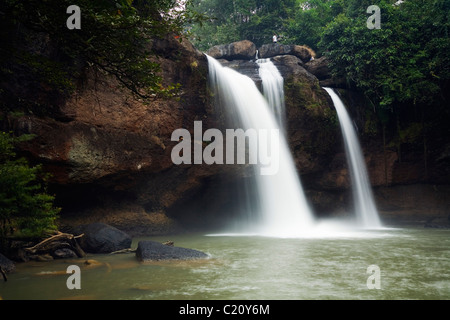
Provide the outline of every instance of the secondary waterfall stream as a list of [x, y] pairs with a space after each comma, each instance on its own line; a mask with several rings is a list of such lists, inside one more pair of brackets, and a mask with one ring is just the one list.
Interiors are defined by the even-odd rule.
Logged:
[[[294, 163], [288, 144], [284, 136], [284, 130], [280, 128], [278, 122], [267, 101], [250, 78], [220, 64], [217, 60], [208, 56], [210, 85], [218, 102], [225, 110], [231, 120], [229, 124], [245, 130], [251, 129], [258, 130], [262, 129], [271, 131], [275, 130], [279, 132], [278, 147], [279, 153], [271, 155], [279, 161], [278, 173], [270, 175], [260, 175], [260, 168], [263, 164], [252, 165], [255, 170], [248, 188], [255, 188], [256, 198], [248, 205], [243, 204], [246, 210], [256, 210], [258, 214], [253, 214], [253, 219], [246, 224], [243, 218], [240, 232], [279, 237], [292, 237], [301, 236], [303, 231], [310, 229], [314, 223], [314, 218], [306, 199]], [[261, 140], [258, 145], [261, 147]]]
[[258, 59], [257, 62], [259, 66], [259, 74], [261, 78], [262, 82], [263, 95], [264, 95], [275, 117], [276, 118], [281, 129], [285, 129], [285, 108], [284, 85], [284, 80], [277, 68], [270, 59]]
[[358, 138], [354, 129], [353, 124], [342, 101], [332, 88], [324, 88], [328, 93], [332, 99], [338, 115], [346, 150], [347, 157], [350, 169], [354, 202], [354, 209], [359, 225], [365, 228], [376, 228], [381, 227], [381, 223], [378, 214], [372, 192], [364, 160]]

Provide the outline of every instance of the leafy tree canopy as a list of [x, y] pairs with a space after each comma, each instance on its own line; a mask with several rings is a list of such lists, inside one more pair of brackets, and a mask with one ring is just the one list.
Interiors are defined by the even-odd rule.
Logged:
[[[66, 13], [67, 8], [74, 3], [68, 0], [4, 0], [0, 12], [0, 71], [1, 85], [0, 98], [3, 109], [14, 109], [19, 108], [36, 109], [41, 107], [35, 93], [47, 92], [53, 94], [53, 101], [74, 89], [76, 81], [87, 65], [114, 76], [123, 86], [141, 98], [151, 98], [157, 96], [171, 96], [174, 86], [163, 87], [159, 66], [149, 58], [155, 54], [149, 50], [148, 41], [155, 38], [161, 38], [169, 34], [182, 34], [187, 23], [200, 20], [198, 15], [181, 7], [176, 0], [80, 0], [75, 3], [81, 8], [81, 30], [68, 30], [66, 22], [70, 15]], [[23, 86], [23, 90], [13, 90]]]
[[191, 39], [196, 46], [200, 49], [205, 50], [217, 44], [222, 44], [245, 39], [252, 41], [258, 46], [271, 41], [273, 33], [278, 35], [282, 34], [285, 30], [284, 20], [288, 19], [290, 12], [295, 6], [296, 0], [235, 0], [231, 1], [215, 0], [193, 0], [190, 5], [192, 9], [207, 16], [211, 19], [201, 24], [195, 24], [191, 25], [193, 37]]

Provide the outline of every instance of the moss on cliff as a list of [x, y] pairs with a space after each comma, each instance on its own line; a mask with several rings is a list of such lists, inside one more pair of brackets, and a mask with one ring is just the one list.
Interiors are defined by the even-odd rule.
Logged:
[[285, 93], [288, 116], [288, 120], [291, 144], [295, 151], [308, 154], [311, 162], [311, 170], [315, 171], [320, 166], [328, 161], [332, 155], [336, 145], [337, 141], [339, 125], [335, 110], [331, 106], [326, 93], [319, 85], [318, 81], [312, 82], [306, 78], [289, 76], [285, 80]]

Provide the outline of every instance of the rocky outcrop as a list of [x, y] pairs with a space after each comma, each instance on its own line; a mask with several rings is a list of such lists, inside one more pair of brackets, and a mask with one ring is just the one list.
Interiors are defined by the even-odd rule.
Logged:
[[213, 47], [207, 51], [207, 54], [214, 58], [218, 59], [235, 60], [247, 60], [254, 59], [256, 55], [256, 47], [254, 43], [247, 40], [242, 41], [234, 42], [230, 44], [222, 45], [218, 45]]
[[64, 114], [66, 121], [59, 121], [50, 117], [35, 117], [30, 115], [19, 118], [14, 126], [21, 133], [36, 134], [36, 139], [22, 145], [22, 150], [45, 163], [47, 168], [53, 173], [53, 180], [59, 184], [89, 183], [124, 172], [162, 171], [172, 166], [167, 146], [171, 144], [170, 138], [172, 131], [185, 126], [184, 121], [193, 120], [197, 115], [205, 114], [206, 76], [207, 69], [205, 57], [185, 41], [181, 43], [176, 40], [161, 39], [154, 41], [153, 48], [156, 52], [163, 51], [166, 58], [158, 58], [162, 68], [162, 74], [166, 84], [177, 83], [182, 84], [182, 90], [178, 99], [167, 100], [156, 99], [148, 104], [132, 97], [129, 92], [124, 91], [114, 79], [90, 72], [86, 81], [70, 99], [60, 106], [60, 113]]
[[156, 98], [149, 102], [140, 101], [123, 89], [115, 79], [89, 70], [74, 94], [58, 106], [58, 117], [27, 114], [11, 120], [12, 128], [18, 134], [33, 134], [36, 138], [20, 145], [21, 153], [34, 162], [43, 163], [45, 170], [51, 174], [50, 191], [56, 195], [57, 205], [63, 208], [60, 222], [63, 229], [88, 222], [105, 222], [135, 235], [173, 232], [177, 225], [166, 215], [166, 211], [177, 201], [191, 196], [203, 184], [202, 180], [215, 175], [215, 168], [198, 168], [199, 166], [175, 166], [171, 160], [171, 149], [177, 142], [171, 140], [172, 131], [180, 128], [193, 129], [194, 120], [202, 120], [205, 127], [216, 127], [213, 112], [208, 103], [206, 57], [185, 40], [181, 41], [170, 36], [164, 39], [155, 39], [151, 45], [154, 52], [160, 55], [153, 60], [161, 65], [161, 74], [165, 84], [180, 84], [181, 88], [178, 96], [172, 99]]
[[305, 69], [305, 65], [301, 59], [293, 55], [280, 55], [270, 58], [275, 65], [284, 79], [288, 82], [290, 78], [297, 80], [303, 79], [313, 86], [317, 86], [318, 82], [316, 77]]
[[317, 59], [312, 60], [307, 62], [305, 65], [306, 70], [312, 74], [313, 74], [320, 80], [325, 80], [331, 78], [331, 76], [330, 72], [328, 68], [328, 63], [327, 58], [324, 56]]
[[249, 77], [258, 85], [260, 85], [261, 81], [261, 79], [259, 75], [259, 66], [256, 62], [255, 60], [234, 60], [230, 61], [225, 59], [219, 59], [218, 61], [224, 66], [235, 70], [242, 74], [243, 74]]
[[296, 57], [300, 59], [304, 62], [308, 62], [315, 56], [315, 52], [310, 48], [306, 46], [294, 45], [285, 45], [277, 43], [275, 44], [266, 44], [261, 46], [258, 51], [258, 55], [260, 59], [271, 58], [276, 56], [285, 55], [291, 55]]
[[322, 57], [308, 61], [305, 65], [305, 69], [312, 74], [316, 76], [319, 80], [322, 87], [346, 88], [346, 82], [342, 79], [337, 79], [333, 77], [328, 67], [328, 60], [324, 55]]
[[215, 58], [220, 60], [223, 65], [236, 69], [240, 72], [250, 77], [257, 83], [261, 81], [258, 75], [258, 67], [255, 61], [257, 56], [260, 60], [270, 58], [273, 60], [277, 59], [279, 62], [277, 66], [283, 68], [285, 62], [292, 61], [296, 57], [299, 64], [307, 70], [307, 73], [314, 75], [319, 81], [321, 87], [334, 87], [345, 88], [347, 83], [342, 79], [337, 79], [332, 76], [328, 66], [328, 59], [324, 56], [316, 58], [316, 54], [310, 47], [298, 45], [274, 43], [265, 44], [258, 48], [250, 41], [246, 40], [228, 44], [215, 46], [208, 50], [207, 54]]
[[294, 45], [287, 45], [276, 43], [263, 45], [259, 48], [256, 48], [255, 44], [247, 40], [245, 40], [223, 45], [218, 45], [211, 48], [207, 51], [207, 54], [216, 59], [224, 59], [229, 61], [240, 60], [255, 60], [256, 58], [263, 59], [284, 55], [291, 55], [301, 59], [302, 62], [307, 62], [311, 60], [315, 57], [315, 52], [310, 48], [306, 46]]
[[136, 258], [140, 261], [144, 262], [149, 261], [172, 260], [182, 260], [201, 259], [205, 259], [209, 257], [207, 254], [197, 250], [185, 248], [162, 244], [158, 242], [152, 241], [139, 241], [136, 252]]

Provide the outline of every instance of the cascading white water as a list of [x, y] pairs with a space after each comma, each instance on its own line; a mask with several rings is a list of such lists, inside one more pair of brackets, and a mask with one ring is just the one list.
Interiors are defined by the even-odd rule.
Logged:
[[350, 168], [354, 201], [354, 208], [356, 216], [360, 225], [365, 228], [377, 228], [381, 227], [381, 224], [373, 196], [371, 186], [369, 181], [364, 159], [361, 150], [358, 138], [354, 129], [353, 124], [342, 101], [332, 88], [324, 88], [331, 97], [337, 112], [343, 136], [348, 160]]
[[284, 80], [277, 68], [270, 59], [258, 59], [257, 62], [259, 66], [259, 74], [262, 81], [262, 85], [263, 93], [267, 100], [281, 128], [285, 128], [285, 109], [284, 86]]
[[257, 205], [253, 207], [259, 210], [258, 219], [253, 220], [250, 225], [246, 225], [244, 230], [240, 229], [240, 232], [279, 237], [294, 237], [301, 236], [304, 230], [309, 230], [314, 223], [314, 218], [306, 199], [287, 143], [267, 102], [254, 83], [250, 78], [231, 69], [223, 67], [218, 61], [208, 55], [209, 79], [212, 90], [222, 106], [230, 116], [233, 125], [244, 130], [250, 129], [259, 130], [276, 130], [280, 133], [278, 143], [279, 154], [274, 156], [278, 158], [279, 164], [277, 173], [272, 175], [260, 175], [261, 162], [253, 166], [255, 171], [252, 176], [253, 182], [250, 186], [256, 188], [257, 200]]

